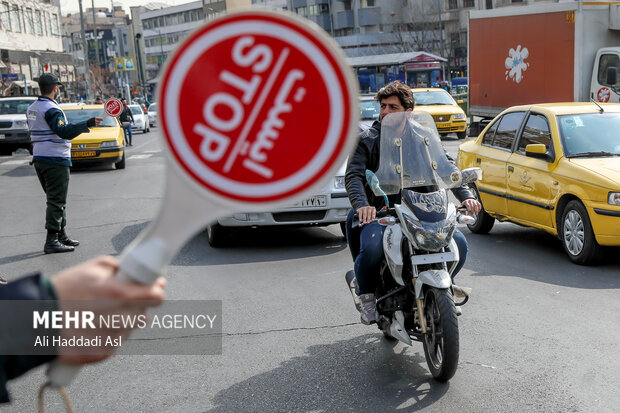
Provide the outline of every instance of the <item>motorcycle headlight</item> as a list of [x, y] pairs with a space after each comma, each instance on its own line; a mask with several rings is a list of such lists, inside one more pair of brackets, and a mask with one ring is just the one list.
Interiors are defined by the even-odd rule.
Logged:
[[111, 147], [118, 146], [117, 142], [115, 140], [113, 141], [107, 141], [101, 142], [100, 148]]
[[345, 189], [345, 180], [344, 176], [336, 176], [335, 179], [334, 184], [334, 188], [337, 189]]
[[436, 251], [448, 245], [451, 236], [455, 228], [454, 224], [443, 221], [439, 223], [433, 223], [429, 228], [425, 228], [420, 222], [411, 216], [405, 215], [405, 224], [407, 229], [414, 239], [410, 240], [416, 248], [428, 251]]
[[463, 113], [456, 113], [458, 114], [454, 114], [453, 117], [455, 119], [465, 119], [465, 114]]
[[18, 120], [13, 122], [13, 128], [20, 129], [27, 129], [28, 127], [27, 121], [22, 120]]
[[608, 199], [608, 203], [612, 205], [615, 205], [620, 206], [620, 192], [611, 192], [609, 195]]

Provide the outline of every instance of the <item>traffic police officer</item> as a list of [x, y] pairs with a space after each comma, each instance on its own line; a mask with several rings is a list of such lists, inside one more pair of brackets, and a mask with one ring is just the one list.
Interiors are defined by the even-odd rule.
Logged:
[[71, 144], [70, 140], [98, 125], [103, 119], [99, 117], [91, 118], [86, 121], [75, 124], [68, 124], [65, 114], [54, 100], [58, 95], [61, 84], [56, 76], [50, 73], [44, 73], [39, 78], [38, 83], [42, 95], [27, 109], [27, 116], [33, 148], [33, 161], [38, 178], [46, 195], [47, 200], [45, 228], [47, 229], [47, 237], [44, 246], [44, 253], [71, 252], [80, 242], [70, 239], [65, 233], [66, 220], [65, 212], [71, 162]]

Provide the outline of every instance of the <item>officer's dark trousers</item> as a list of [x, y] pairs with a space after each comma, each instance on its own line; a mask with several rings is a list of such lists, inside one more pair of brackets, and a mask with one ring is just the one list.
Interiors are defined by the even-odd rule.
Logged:
[[34, 164], [39, 180], [46, 195], [47, 202], [46, 205], [46, 219], [45, 227], [48, 231], [59, 232], [66, 226], [66, 203], [70, 172], [69, 166], [56, 165], [39, 162], [35, 162]]

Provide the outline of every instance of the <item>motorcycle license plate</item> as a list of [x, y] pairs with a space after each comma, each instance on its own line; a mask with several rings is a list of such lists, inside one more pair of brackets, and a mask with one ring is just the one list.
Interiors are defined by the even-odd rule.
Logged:
[[94, 151], [77, 151], [72, 153], [72, 157], [76, 157], [74, 158], [81, 157], [91, 157], [96, 156], [96, 152]]
[[0, 134], [0, 140], [5, 139], [5, 134]]
[[326, 196], [322, 195], [318, 195], [320, 196], [314, 196], [303, 200], [293, 205], [293, 207], [322, 207], [326, 206]]

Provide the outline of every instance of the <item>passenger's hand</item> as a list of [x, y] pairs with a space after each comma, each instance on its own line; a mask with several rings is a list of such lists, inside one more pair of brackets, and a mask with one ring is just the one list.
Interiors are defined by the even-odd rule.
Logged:
[[375, 220], [376, 218], [376, 208], [371, 206], [368, 206], [360, 208], [355, 212], [357, 212], [360, 224], [367, 224]]
[[[102, 256], [67, 269], [51, 277], [51, 282], [54, 287], [59, 303], [59, 310], [64, 311], [84, 310], [93, 311], [98, 321], [100, 315], [106, 315], [137, 316], [145, 313], [147, 306], [155, 306], [160, 304], [164, 298], [165, 279], [161, 277], [151, 286], [121, 281], [115, 275], [118, 270], [118, 262], [115, 258], [108, 256]], [[61, 330], [61, 337], [68, 338], [75, 336], [89, 338], [101, 336], [103, 341], [100, 347], [86, 348], [83, 353], [74, 347], [70, 349], [71, 354], [64, 354], [59, 348], [59, 359], [63, 362], [70, 364], [84, 364], [100, 361], [110, 356], [114, 351], [114, 347], [105, 345], [105, 337], [112, 336], [126, 338], [130, 332], [130, 328], [113, 328], [102, 327], [93, 329], [76, 329], [70, 328]], [[75, 302], [82, 300], [84, 304]]]
[[469, 215], [474, 216], [478, 214], [481, 210], [481, 204], [476, 199], [472, 198], [468, 198], [462, 202], [462, 205], [466, 208]]

